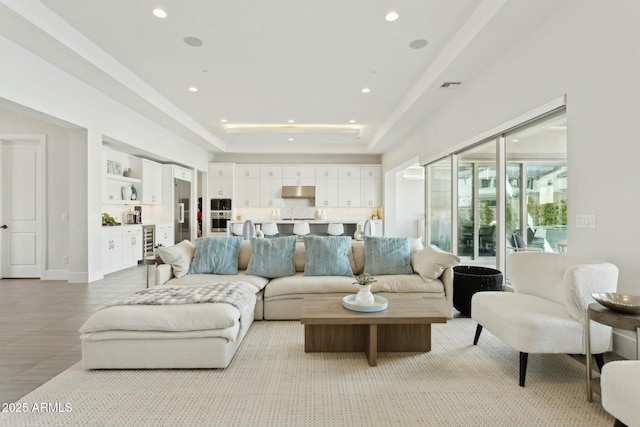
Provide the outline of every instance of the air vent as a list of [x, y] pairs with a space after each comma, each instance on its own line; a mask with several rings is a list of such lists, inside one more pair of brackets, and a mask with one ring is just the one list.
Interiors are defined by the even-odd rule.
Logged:
[[462, 84], [461, 82], [445, 82], [441, 84], [440, 88], [447, 88], [452, 89]]

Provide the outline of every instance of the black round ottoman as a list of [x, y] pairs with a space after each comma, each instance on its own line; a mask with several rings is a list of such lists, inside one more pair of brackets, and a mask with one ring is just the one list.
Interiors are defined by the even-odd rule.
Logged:
[[502, 290], [503, 276], [499, 270], [485, 267], [473, 266], [453, 266], [454, 274], [453, 306], [462, 314], [467, 315], [471, 315], [471, 298], [476, 292], [485, 291], [498, 291]]

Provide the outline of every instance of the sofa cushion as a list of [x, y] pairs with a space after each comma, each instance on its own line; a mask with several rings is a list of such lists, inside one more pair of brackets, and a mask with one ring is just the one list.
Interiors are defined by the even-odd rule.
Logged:
[[414, 273], [410, 263], [410, 239], [403, 237], [384, 237], [364, 236], [364, 245], [365, 263], [364, 272], [372, 275], [397, 274], [412, 274]]
[[293, 275], [295, 272], [295, 267], [293, 259], [293, 255], [297, 239], [295, 235], [286, 237], [279, 237], [271, 239], [259, 238], [251, 238], [251, 256], [246, 273], [250, 275], [254, 275], [269, 278], [274, 278]]
[[353, 272], [349, 261], [348, 254], [351, 250], [351, 238], [347, 236], [304, 236], [304, 243], [306, 254], [306, 262], [304, 270], [304, 276], [352, 276]]
[[256, 293], [263, 289], [269, 281], [269, 279], [264, 277], [249, 275], [247, 275], [245, 271], [239, 270], [237, 274], [233, 275], [201, 274], [188, 274], [179, 278], [173, 278], [167, 281], [165, 284], [171, 286], [175, 286], [186, 285], [191, 286], [212, 284], [219, 283], [226, 283], [236, 281], [246, 282], [256, 287]]
[[239, 237], [204, 237], [195, 239], [195, 254], [189, 270], [189, 274], [205, 274], [209, 273], [218, 274], [236, 274], [238, 271], [238, 252], [242, 239]]
[[458, 257], [451, 253], [445, 252], [433, 245], [429, 245], [411, 256], [411, 264], [413, 271], [421, 276], [425, 280], [431, 280], [438, 279], [442, 274], [445, 269], [456, 265], [461, 261]]
[[190, 267], [191, 262], [194, 256], [195, 246], [188, 240], [184, 240], [175, 245], [166, 247], [162, 246], [158, 246], [158, 253], [163, 262], [170, 265], [174, 276], [179, 277], [186, 275]]

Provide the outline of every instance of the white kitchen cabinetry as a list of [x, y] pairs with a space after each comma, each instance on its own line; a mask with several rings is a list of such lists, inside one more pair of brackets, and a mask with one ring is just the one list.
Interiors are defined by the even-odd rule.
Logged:
[[237, 165], [235, 175], [235, 184], [234, 205], [239, 207], [258, 206], [260, 205], [260, 167], [256, 165]]
[[186, 181], [192, 182], [192, 171], [189, 169], [179, 166], [175, 165], [171, 165], [173, 174], [173, 178], [175, 178]]
[[[103, 203], [110, 204], [140, 204], [139, 200], [133, 200], [123, 197], [123, 187], [127, 187], [129, 191], [134, 184], [136, 190], [140, 189], [140, 178], [139, 159], [127, 155], [110, 149], [103, 149], [102, 155], [103, 159], [103, 176], [102, 195]], [[132, 176], [126, 177], [123, 174], [126, 169], [131, 169]]]
[[361, 206], [361, 191], [360, 166], [338, 166], [338, 205], [342, 207], [356, 207]]
[[314, 186], [316, 183], [316, 176], [315, 167], [310, 165], [283, 165], [282, 167], [283, 185], [288, 186]]
[[283, 183], [282, 174], [282, 165], [266, 165], [264, 166], [260, 166], [259, 201], [260, 206], [265, 206], [274, 207], [283, 205], [282, 196], [282, 187]]
[[142, 259], [143, 256], [142, 249], [143, 244], [142, 239], [142, 227], [138, 225], [134, 226], [122, 226], [122, 268], [125, 268], [137, 265], [138, 261]]
[[363, 166], [361, 169], [361, 203], [363, 206], [372, 207], [379, 206], [381, 201], [381, 168], [378, 166]]
[[158, 163], [145, 159], [141, 159], [142, 176], [142, 191], [141, 200], [143, 204], [162, 204], [162, 194], [163, 186], [162, 165]]
[[329, 165], [320, 165], [315, 167], [316, 175], [316, 180], [325, 179], [338, 179], [338, 167]]
[[316, 179], [316, 184], [315, 207], [333, 207], [338, 206], [338, 178], [331, 178], [327, 179]]
[[122, 231], [120, 226], [116, 226], [112, 227], [102, 227], [102, 249], [103, 269], [103, 273], [106, 274], [122, 269], [123, 263]]
[[166, 246], [172, 246], [175, 244], [174, 239], [173, 224], [156, 224], [155, 235], [156, 245]]
[[235, 165], [231, 164], [209, 164], [209, 186], [210, 198], [233, 199], [234, 181]]

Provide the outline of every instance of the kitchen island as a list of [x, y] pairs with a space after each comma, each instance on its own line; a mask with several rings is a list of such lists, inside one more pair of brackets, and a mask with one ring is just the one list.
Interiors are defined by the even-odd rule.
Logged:
[[[256, 219], [246, 218], [252, 221], [258, 230], [262, 228], [262, 224], [269, 223], [277, 223], [280, 236], [288, 236], [293, 235], [293, 228], [296, 223], [308, 223], [310, 227], [310, 235], [317, 235], [322, 236], [327, 235], [327, 228], [330, 223], [342, 223], [344, 226], [344, 235], [353, 236], [359, 223], [362, 227], [367, 219], [328, 219], [324, 220], [320, 219], [275, 219]], [[374, 225], [374, 231], [373, 235], [379, 236], [383, 236], [383, 221], [379, 219], [373, 221]], [[229, 230], [235, 224], [245, 222], [234, 220], [229, 222]]]

